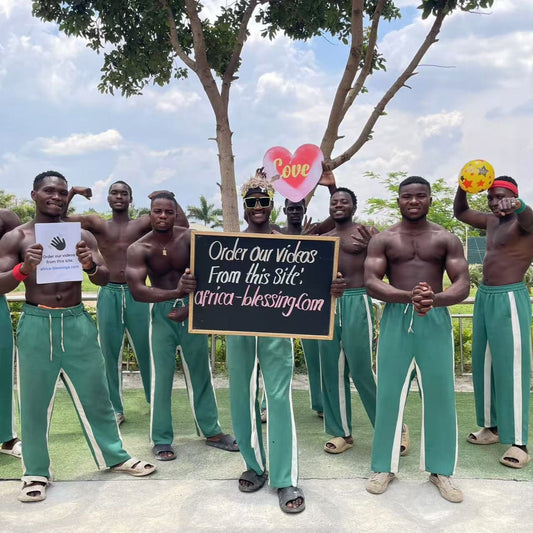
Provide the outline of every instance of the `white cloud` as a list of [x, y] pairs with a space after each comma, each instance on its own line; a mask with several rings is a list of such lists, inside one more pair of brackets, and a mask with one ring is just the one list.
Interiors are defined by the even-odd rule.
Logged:
[[80, 155], [92, 152], [106, 150], [115, 150], [119, 149], [123, 139], [120, 133], [115, 130], [111, 129], [98, 134], [73, 134], [65, 139], [43, 139], [43, 146], [41, 150], [45, 153], [56, 156], [67, 156]]
[[145, 90], [142, 98], [148, 100], [150, 106], [152, 106], [158, 111], [166, 113], [174, 113], [181, 112], [185, 109], [191, 107], [202, 99], [198, 93], [190, 91], [183, 91], [176, 88], [172, 88], [165, 91]]
[[458, 111], [447, 112], [443, 112], [436, 114], [428, 115], [420, 117], [416, 120], [417, 124], [421, 126], [423, 130], [422, 135], [425, 137], [430, 137], [441, 134], [442, 132], [446, 130], [459, 128], [463, 121], [463, 117], [462, 113]]
[[8, 19], [10, 16], [12, 11], [15, 7], [17, 4], [17, 0], [0, 0], [0, 15], [5, 15]]
[[[209, 198], [219, 198], [218, 150], [210, 138], [216, 135], [212, 110], [194, 73], [186, 80], [175, 80], [167, 87], [147, 87], [142, 96], [128, 99], [100, 94], [97, 89], [103, 57], [86, 48], [84, 40], [66, 38], [55, 26], [31, 17], [31, 0], [0, 0], [0, 94], [2, 105], [0, 188], [27, 198], [34, 175], [49, 168], [58, 169], [77, 184], [91, 186], [95, 192], [90, 206], [107, 211], [106, 194], [112, 179], [123, 179], [132, 185], [136, 206], [148, 205], [147, 196], [154, 188], [167, 188], [175, 192], [182, 205], [196, 205], [201, 194]], [[388, 194], [362, 177], [367, 169], [382, 174], [401, 170], [433, 180], [443, 176], [452, 184], [464, 162], [479, 157], [490, 161], [498, 173], [507, 173], [518, 178], [524, 198], [533, 204], [533, 182], [528, 181], [533, 143], [527, 133], [533, 129], [533, 25], [533, 2], [498, 0], [486, 15], [455, 13], [445, 21], [440, 37], [422, 62], [454, 68], [419, 67], [419, 74], [407, 82], [413, 89], [402, 88], [374, 127], [373, 139], [335, 173], [338, 183], [354, 189], [359, 198], [361, 213], [369, 197]], [[282, 35], [271, 41], [261, 39], [254, 22], [252, 34], [245, 44], [243, 62], [232, 91], [229, 106], [238, 186], [261, 164], [266, 149], [281, 144], [292, 151], [305, 142], [320, 143], [347, 49], [319, 37], [310, 43], [293, 43]], [[376, 74], [368, 83], [369, 93], [360, 97], [339, 132], [346, 137], [338, 142], [335, 156], [355, 140], [377, 101], [418, 47], [431, 22], [407, 18], [381, 39], [380, 50], [388, 58], [387, 72]], [[327, 212], [328, 193], [320, 187], [310, 207], [311, 216], [322, 219]], [[206, 0], [208, 15], [218, 12], [220, 1]], [[417, 6], [421, 0], [402, 0], [396, 5]], [[77, 209], [86, 210], [88, 201], [80, 198]]]

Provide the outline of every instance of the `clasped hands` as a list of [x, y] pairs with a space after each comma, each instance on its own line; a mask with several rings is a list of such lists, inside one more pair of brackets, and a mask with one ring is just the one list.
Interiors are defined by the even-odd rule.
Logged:
[[411, 302], [413, 305], [415, 310], [419, 316], [424, 316], [433, 308], [433, 304], [435, 299], [435, 294], [429, 284], [425, 282], [420, 282], [411, 290]]

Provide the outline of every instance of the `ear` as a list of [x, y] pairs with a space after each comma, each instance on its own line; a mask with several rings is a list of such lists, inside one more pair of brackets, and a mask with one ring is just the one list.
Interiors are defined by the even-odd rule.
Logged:
[[31, 196], [32, 200], [34, 200], [35, 202], [35, 197], [36, 191], [32, 190], [31, 192]]
[[430, 197], [429, 206], [431, 206], [433, 201], [433, 199], [434, 198]]

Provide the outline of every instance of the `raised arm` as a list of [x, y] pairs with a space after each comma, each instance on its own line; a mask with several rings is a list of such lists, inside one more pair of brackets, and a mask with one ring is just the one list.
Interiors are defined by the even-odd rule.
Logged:
[[0, 209], [0, 237], [9, 231], [10, 231], [21, 224], [19, 217], [13, 212], [8, 209]]
[[385, 248], [386, 242], [385, 233], [381, 233], [371, 238], [368, 244], [367, 253], [364, 265], [364, 279], [367, 292], [371, 297], [390, 303], [411, 303], [411, 291], [406, 291], [395, 287], [383, 281], [383, 278], [387, 271], [387, 258], [385, 252]]
[[67, 215], [68, 208], [73, 197], [77, 194], [83, 196], [89, 200], [92, 196], [92, 191], [90, 188], [79, 186], [74, 186], [68, 191], [67, 202], [64, 208], [64, 213], [63, 220], [69, 222], [80, 222], [82, 228], [91, 232], [94, 234], [99, 234], [104, 230], [105, 222], [99, 215], [79, 215], [75, 214]]
[[[187, 218], [180, 204], [176, 201], [177, 208], [176, 213], [176, 220], [174, 225], [181, 227], [189, 228], [189, 223]], [[154, 191], [148, 195], [148, 198], [151, 199], [156, 195], [160, 193], [165, 193], [170, 194], [174, 197], [176, 196], [171, 191], [165, 190], [157, 190], [159, 191]], [[148, 218], [148, 223], [150, 227], [149, 215], [144, 215], [144, 217]]]
[[491, 215], [489, 214], [470, 209], [467, 198], [467, 193], [458, 186], [454, 201], [454, 216], [462, 222], [479, 229], [486, 229], [487, 227], [488, 220]]

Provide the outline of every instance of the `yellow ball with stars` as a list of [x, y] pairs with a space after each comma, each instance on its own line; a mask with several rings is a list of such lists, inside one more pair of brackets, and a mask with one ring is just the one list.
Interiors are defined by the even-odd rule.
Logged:
[[462, 169], [459, 176], [459, 186], [468, 193], [476, 193], [484, 191], [491, 187], [495, 178], [495, 173], [491, 164], [484, 160], [480, 159], [476, 159], [465, 164]]

